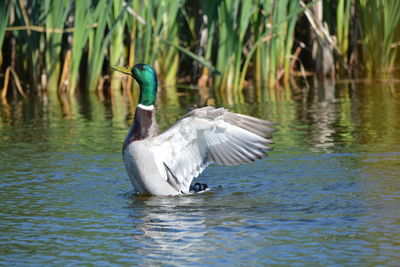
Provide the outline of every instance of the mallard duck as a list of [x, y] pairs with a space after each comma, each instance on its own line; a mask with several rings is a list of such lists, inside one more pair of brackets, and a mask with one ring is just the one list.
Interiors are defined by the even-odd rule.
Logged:
[[272, 149], [267, 145], [272, 143], [269, 139], [273, 130], [273, 123], [249, 116], [230, 112], [226, 109], [209, 106], [195, 109], [189, 112], [164, 132], [160, 133], [156, 121], [154, 104], [156, 99], [158, 85], [156, 71], [147, 64], [137, 64], [133, 68], [119, 67], [113, 67], [118, 71], [132, 76], [138, 83], [140, 87], [140, 95], [134, 118], [133, 124], [124, 141], [122, 151], [125, 168], [136, 191], [141, 194], [160, 195], [177, 195], [206, 190], [207, 185], [198, 183], [191, 187], [192, 180], [198, 176], [209, 164], [213, 163], [223, 165], [234, 165], [251, 162], [266, 156], [265, 152]]

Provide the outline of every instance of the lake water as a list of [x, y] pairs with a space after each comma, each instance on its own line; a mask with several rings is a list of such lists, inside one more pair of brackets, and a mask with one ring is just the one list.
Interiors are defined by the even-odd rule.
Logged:
[[[174, 197], [142, 197], [135, 194], [124, 169], [121, 157], [122, 142], [132, 120], [133, 106], [122, 98], [101, 98], [96, 95], [81, 95], [75, 98], [59, 98], [51, 96], [47, 99], [10, 100], [0, 105], [0, 265], [93, 265], [98, 266], [121, 265], [207, 265], [212, 266], [289, 264], [303, 266], [347, 265], [370, 266], [375, 265], [398, 266], [400, 259], [400, 84], [324, 84], [316, 89], [298, 89], [290, 96], [281, 94], [258, 96], [248, 94], [241, 105], [225, 99], [216, 98], [216, 106], [224, 105], [234, 111], [252, 115], [278, 123], [274, 148], [269, 157], [253, 164], [230, 167], [211, 166], [196, 180], [211, 186], [211, 191], [202, 194]], [[167, 101], [158, 101], [158, 119], [164, 129], [187, 111], [191, 103], [201, 103], [201, 98], [192, 90], [184, 90], [173, 106]]]

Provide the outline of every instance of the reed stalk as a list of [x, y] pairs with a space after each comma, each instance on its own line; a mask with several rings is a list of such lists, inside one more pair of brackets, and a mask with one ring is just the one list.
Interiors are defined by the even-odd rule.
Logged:
[[[46, 62], [45, 66], [48, 79], [47, 84], [49, 91], [56, 91], [58, 87], [60, 75], [61, 63], [62, 62], [60, 58], [61, 56], [62, 42], [62, 34], [58, 33], [50, 33], [46, 32], [45, 37], [45, 43], [46, 47], [45, 52]], [[59, 0], [47, 0], [42, 4], [44, 4], [45, 24], [46, 28], [56, 28], [60, 29], [64, 28], [65, 22], [69, 9], [69, 5], [67, 1]]]
[[399, 41], [400, 25], [400, 1], [394, 0], [383, 0], [375, 1], [359, 0], [358, 3], [359, 3], [358, 7], [361, 15], [362, 33], [363, 39], [362, 45], [363, 51], [363, 56], [365, 63], [367, 75], [370, 77], [382, 77], [387, 78], [393, 70], [395, 61], [398, 54], [398, 46], [393, 45]]
[[91, 29], [86, 26], [90, 25], [95, 22], [92, 5], [89, 1], [75, 1], [74, 18], [74, 26], [72, 46], [72, 55], [69, 86], [69, 92], [72, 93], [74, 92], [77, 86], [79, 78], [82, 78], [79, 74], [79, 70], [81, 63], [83, 53], [86, 45], [88, 41], [89, 34]]
[[[217, 16], [217, 7], [218, 1], [203, 1], [201, 6], [204, 11], [204, 15], [201, 18], [201, 23], [202, 23], [200, 35], [200, 45], [203, 45], [203, 47], [200, 47], [200, 51], [204, 51], [204, 57], [205, 61], [211, 62], [212, 58], [212, 51], [217, 24], [216, 20]], [[211, 73], [215, 71], [215, 69], [210, 69], [210, 67], [204, 66], [198, 83], [202, 87], [206, 87], [207, 83], [210, 79]]]
[[10, 11], [10, 5], [11, 1], [8, 1], [8, 0], [0, 6], [0, 17], [2, 18], [0, 21], [0, 68], [3, 64], [3, 61], [2, 48], [5, 36], [6, 31], [5, 30], [9, 21]]
[[348, 51], [349, 47], [349, 39], [350, 19], [350, 15], [351, 9], [350, 11], [352, 0], [338, 0], [337, 4], [336, 17], [336, 28], [337, 46], [339, 49], [346, 63], [348, 61], [347, 56]]
[[[125, 1], [123, 0], [114, 0], [113, 3], [112, 11], [111, 15], [109, 19], [109, 28], [111, 28], [118, 18], [121, 14], [120, 20], [116, 25], [114, 31], [110, 40], [109, 54], [110, 58], [110, 66], [125, 66], [124, 57], [124, 31], [127, 17], [125, 12], [123, 12], [124, 6], [123, 5]], [[119, 78], [121, 74], [115, 71], [112, 71], [111, 82], [111, 88], [117, 93], [120, 89], [121, 84]], [[122, 11], [124, 15], [121, 15]]]
[[279, 78], [277, 74], [282, 73], [286, 82], [289, 77], [290, 60], [291, 50], [293, 43], [293, 35], [296, 19], [308, 7], [313, 4], [312, 2], [301, 8], [298, 3], [293, 1], [279, 1], [267, 0], [260, 2], [260, 6], [261, 10], [253, 21], [253, 27], [255, 34], [254, 43], [250, 49], [244, 62], [239, 83], [239, 87], [243, 86], [247, 71], [254, 53], [256, 54], [254, 72], [255, 79], [259, 86], [272, 86], [276, 84]]
[[214, 85], [222, 91], [231, 90], [233, 86], [233, 79], [235, 62], [235, 58], [234, 47], [237, 43], [237, 33], [234, 28], [235, 26], [234, 21], [236, 20], [238, 13], [238, 1], [230, 0], [222, 0], [217, 7], [218, 17], [218, 52], [216, 62], [216, 66], [218, 70], [222, 72], [221, 76], [215, 77], [215, 83]]
[[44, 15], [43, 1], [33, 0], [29, 2], [29, 7], [26, 7], [24, 1], [20, 0], [14, 2], [14, 15], [12, 20], [10, 17], [10, 25], [15, 24], [28, 28], [24, 31], [13, 31], [9, 36], [12, 47], [11, 52], [11, 62], [8, 63], [12, 67], [29, 83], [29, 87], [36, 91], [44, 91], [47, 87], [47, 76], [45, 70], [45, 37], [43, 33], [31, 30], [31, 25], [43, 25]]
[[158, 1], [158, 5], [155, 11], [154, 32], [153, 44], [155, 51], [153, 51], [152, 62], [156, 61], [160, 74], [160, 78], [163, 82], [165, 86], [175, 87], [178, 68], [179, 55], [177, 49], [170, 45], [166, 45], [161, 41], [166, 41], [174, 45], [178, 45], [179, 41], [179, 35], [177, 19], [179, 9], [181, 4], [179, 0], [166, 0], [162, 1]]
[[106, 51], [115, 30], [120, 27], [119, 24], [123, 19], [127, 9], [127, 5], [121, 10], [116, 18], [107, 26], [108, 20], [104, 18], [110, 18], [112, 11], [112, 6], [113, 2], [104, 0], [100, 0], [95, 8], [94, 15], [97, 19], [98, 23], [96, 28], [89, 34], [89, 46], [88, 65], [87, 86], [90, 91], [95, 91], [97, 87], [99, 80], [101, 76], [103, 65], [106, 55]]

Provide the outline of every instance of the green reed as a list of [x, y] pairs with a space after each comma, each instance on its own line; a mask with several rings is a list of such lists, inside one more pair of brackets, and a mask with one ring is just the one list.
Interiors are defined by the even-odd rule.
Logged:
[[375, 1], [359, 0], [358, 3], [359, 3], [358, 7], [361, 15], [363, 56], [368, 76], [383, 77], [387, 77], [393, 70], [395, 61], [397, 57], [400, 38], [400, 1], [394, 0], [381, 0]]
[[[111, 66], [125, 66], [124, 44], [124, 31], [127, 17], [123, 5], [125, 1], [123, 0], [114, 0], [113, 3], [112, 12], [109, 18], [109, 28], [119, 19], [120, 20], [116, 26], [111, 38], [110, 41], [109, 51], [110, 63]], [[111, 79], [112, 83], [112, 89], [117, 90], [119, 89], [120, 85], [119, 81], [115, 78], [121, 75], [115, 71], [112, 71], [112, 75]]]
[[133, 1], [133, 9], [137, 11], [141, 18], [144, 18], [144, 23], [141, 23], [136, 20], [134, 29], [136, 31], [134, 40], [135, 48], [136, 61], [140, 61], [148, 64], [155, 65], [159, 73], [162, 83], [166, 85], [175, 85], [176, 77], [178, 69], [178, 58], [179, 60], [178, 50], [172, 46], [167, 44], [177, 45], [179, 41], [179, 24], [178, 13], [181, 6], [181, 1], [177, 0], [173, 0], [169, 1], [165, 0], [160, 1], [154, 0], [145, 1], [143, 5], [139, 5], [140, 1]]
[[7, 64], [15, 68], [18, 73], [28, 82], [33, 91], [43, 91], [47, 89], [47, 78], [45, 70], [45, 31], [35, 31], [30, 29], [31, 25], [44, 25], [44, 2], [39, 0], [33, 0], [29, 2], [30, 8], [25, 5], [24, 1], [15, 1], [15, 10], [20, 12], [15, 12], [14, 25], [24, 25], [28, 30], [17, 31], [13, 31], [10, 40], [6, 40], [12, 44], [11, 59]]
[[[102, 88], [109, 78], [114, 92], [118, 92], [122, 83], [125, 88], [132, 88], [132, 81], [123, 79], [108, 67], [118, 65], [132, 65], [141, 62], [153, 65], [159, 74], [159, 81], [170, 100], [177, 101], [176, 82], [182, 74], [179, 70], [184, 70], [184, 74], [197, 73], [191, 81], [200, 87], [213, 86], [230, 97], [249, 85], [256, 88], [258, 94], [277, 85], [287, 84], [292, 74], [294, 49], [298, 41], [307, 43], [307, 39], [294, 41], [294, 33], [304, 9], [297, 0], [206, 0], [202, 1], [164, 0], [112, 0], [82, 1], [44, 0], [5, 0], [6, 5], [0, 5], [0, 73], [12, 66], [31, 91], [45, 90], [54, 91], [61, 88], [72, 93], [78, 88], [93, 91]], [[395, 0], [325, 0], [324, 5], [324, 16], [337, 40], [337, 49], [345, 62], [349, 62], [348, 55], [358, 47], [362, 46], [362, 53], [352, 54], [357, 57], [355, 61], [365, 65], [365, 73], [370, 76], [387, 77], [394, 69], [398, 52], [400, 28], [400, 2]], [[360, 24], [362, 31], [359, 36], [349, 36], [356, 31]], [[316, 2], [309, 0], [305, 9]], [[0, 74], [0, 84], [5, 80]], [[297, 29], [305, 32], [312, 29]]]
[[284, 0], [282, 1], [275, 1], [267, 0], [260, 3], [262, 8], [260, 14], [264, 14], [262, 18], [257, 18], [257, 22], [255, 26], [259, 28], [257, 33], [263, 33], [257, 38], [256, 42], [261, 41], [256, 53], [257, 67], [254, 71], [258, 81], [264, 84], [271, 86], [279, 81], [283, 76], [285, 81], [288, 80], [291, 50], [293, 43], [293, 36], [295, 24], [299, 11], [299, 4], [295, 1]]
[[5, 3], [0, 6], [0, 17], [2, 18], [0, 21], [0, 66], [1, 66], [3, 61], [2, 48], [3, 43], [5, 36], [5, 29], [6, 29], [9, 18], [10, 12], [10, 1], [6, 1]]
[[[256, 53], [255, 57], [253, 71], [255, 79], [255, 83], [256, 87], [265, 86], [271, 86], [277, 84], [283, 77], [283, 81], [287, 83], [290, 73], [291, 52], [294, 38], [293, 35], [295, 25], [297, 18], [305, 9], [300, 7], [296, 1], [262, 1], [259, 6], [260, 10], [254, 20], [253, 27], [255, 35], [254, 44], [250, 50], [245, 61], [239, 84], [243, 86], [247, 69], [252, 59], [253, 53]], [[305, 7], [312, 5], [312, 2]]]
[[[273, 85], [283, 78], [288, 81], [294, 30], [298, 15], [302, 12], [297, 1], [290, 1], [286, 0], [278, 1], [271, 0], [245, 1], [225, 0], [227, 1], [210, 1], [204, 10], [208, 18], [209, 32], [217, 32], [217, 46], [213, 46], [207, 43], [208, 55], [217, 54], [214, 60], [216, 68], [221, 72], [221, 76], [216, 76], [214, 86], [228, 92], [239, 91], [243, 88], [245, 77], [252, 76], [256, 84]], [[247, 74], [251, 64], [251, 73]], [[217, 10], [217, 14], [213, 14], [214, 10]], [[252, 58], [255, 51], [256, 56]]]
[[351, 4], [352, 0], [338, 0], [337, 4], [336, 17], [337, 45], [346, 62], [347, 62], [347, 55], [349, 47], [349, 37], [351, 10]]
[[[47, 86], [50, 91], [54, 91], [58, 89], [60, 75], [61, 63], [60, 56], [61, 58], [62, 38], [62, 34], [60, 33], [46, 32], [45, 37], [45, 43], [46, 71], [48, 78]], [[59, 29], [64, 27], [66, 19], [69, 9], [69, 5], [67, 1], [61, 0], [47, 0], [43, 2], [44, 6], [44, 10], [43, 10], [45, 17], [45, 27], [51, 29]]]
[[79, 78], [83, 78], [79, 74], [80, 67], [84, 50], [88, 40], [91, 29], [87, 27], [89, 27], [97, 21], [98, 17], [94, 16], [99, 13], [93, 12], [95, 9], [89, 1], [76, 1], [75, 5], [74, 14], [74, 26], [72, 48], [72, 56], [70, 72], [69, 79], [69, 91], [74, 93], [76, 86], [77, 88]]
[[109, 40], [111, 34], [109, 32], [107, 37], [106, 35], [107, 19], [111, 14], [112, 9], [112, 2], [105, 0], [99, 0], [96, 7], [95, 6], [94, 15], [97, 19], [97, 27], [90, 31], [88, 41], [88, 55], [87, 72], [86, 79], [87, 83], [86, 85], [90, 92], [96, 90], [101, 73], [105, 56], [105, 50], [108, 44]]

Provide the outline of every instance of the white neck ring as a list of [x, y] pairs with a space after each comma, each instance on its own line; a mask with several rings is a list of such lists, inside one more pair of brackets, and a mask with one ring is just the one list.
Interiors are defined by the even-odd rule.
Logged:
[[154, 105], [147, 106], [142, 104], [138, 104], [138, 106], [136, 107], [143, 109], [144, 110], [148, 110], [149, 111], [154, 110]]

